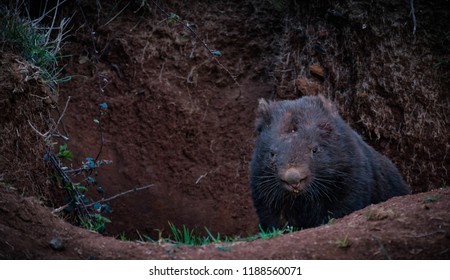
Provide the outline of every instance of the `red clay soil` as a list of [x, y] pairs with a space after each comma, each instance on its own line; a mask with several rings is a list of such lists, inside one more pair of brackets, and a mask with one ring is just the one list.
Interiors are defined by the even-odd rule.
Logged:
[[[153, 184], [150, 189], [111, 201], [112, 214], [108, 217], [114, 222], [107, 227], [107, 234], [117, 236], [123, 232], [127, 237], [138, 238], [137, 232], [157, 238], [160, 233], [167, 237], [168, 222], [204, 233], [204, 226], [215, 234], [246, 236], [258, 232], [257, 220], [250, 196], [248, 184], [248, 168], [253, 142], [254, 112], [259, 98], [270, 96], [274, 86], [264, 82], [264, 70], [268, 64], [268, 57], [275, 52], [273, 44], [278, 25], [252, 14], [243, 22], [235, 22], [234, 17], [244, 18], [247, 12], [246, 4], [227, 4], [211, 6], [198, 4], [194, 15], [200, 15], [198, 32], [209, 37], [215, 33], [214, 46], [230, 59], [222, 60], [223, 65], [239, 77], [240, 89], [220, 66], [211, 57], [199, 41], [191, 41], [188, 32], [179, 26], [158, 21], [165, 18], [155, 12], [143, 16], [150, 18], [136, 26], [136, 19], [128, 16], [97, 29], [95, 39], [81, 31], [68, 46], [74, 56], [68, 63], [67, 72], [74, 77], [75, 88], [71, 83], [61, 84], [61, 106], [71, 97], [64, 123], [70, 139], [69, 147], [77, 156], [74, 162], [79, 162], [86, 157], [95, 157], [100, 148], [99, 127], [93, 120], [98, 118], [99, 103], [106, 102], [109, 110], [102, 116], [103, 143], [101, 159], [113, 160], [113, 164], [99, 170], [98, 180], [107, 192], [104, 196], [116, 194], [138, 186]], [[87, 57], [94, 61], [93, 54], [85, 51], [94, 39], [98, 49], [108, 48], [97, 63], [79, 63]], [[222, 25], [217, 25], [213, 19], [222, 8], [227, 13], [221, 17]], [[99, 78], [103, 79], [101, 84], [105, 88], [98, 89]], [[101, 198], [94, 192], [89, 194], [96, 199]], [[245, 40], [241, 38], [243, 32], [249, 33]]]
[[[35, 198], [22, 198], [12, 191], [1, 188], [0, 193], [0, 258], [5, 259], [218, 259], [450, 259], [450, 217], [448, 209], [450, 202], [450, 189], [441, 189], [415, 195], [393, 198], [387, 202], [365, 208], [336, 221], [332, 224], [291, 233], [267, 240], [258, 240], [249, 242], [219, 243], [193, 247], [182, 246], [166, 243], [147, 243], [132, 241], [122, 241], [74, 226], [55, 216]], [[59, 240], [61, 244], [56, 251], [50, 245], [51, 240]]]
[[[80, 0], [79, 5], [64, 7], [62, 11], [78, 11], [72, 22], [73, 35], [65, 42], [65, 75], [73, 77], [70, 82], [60, 83], [58, 101], [44, 102], [50, 94], [39, 82], [21, 80], [20, 64], [13, 57], [2, 54], [0, 105], [9, 111], [1, 111], [0, 198], [0, 259], [384, 259], [448, 259], [450, 255], [450, 206], [449, 171], [448, 64], [433, 68], [435, 61], [445, 61], [449, 58], [442, 32], [448, 25], [447, 14], [440, 9], [444, 0], [420, 8], [421, 19], [416, 39], [411, 35], [409, 10], [398, 1], [380, 4], [369, 12], [365, 1], [351, 1], [345, 4], [294, 4], [289, 1], [275, 7], [272, 2], [249, 1], [203, 2], [185, 4], [181, 1], [170, 1], [163, 8], [196, 25], [197, 38], [184, 27], [170, 20], [156, 6], [111, 6], [105, 3], [102, 10]], [[327, 225], [283, 235], [273, 239], [213, 244], [195, 247], [179, 246], [164, 242], [150, 243], [116, 240], [119, 235], [135, 241], [147, 235], [155, 239], [170, 236], [169, 222], [205, 234], [205, 227], [214, 235], [247, 237], [258, 233], [258, 222], [251, 199], [248, 181], [248, 167], [254, 141], [254, 114], [259, 98], [289, 99], [320, 92], [333, 99], [344, 117], [376, 149], [392, 158], [413, 189], [413, 194], [368, 207]], [[87, 157], [111, 160], [112, 164], [100, 167], [94, 177], [105, 193], [90, 189], [85, 195], [94, 201], [122, 193], [139, 186], [152, 185], [148, 189], [124, 195], [109, 202], [112, 212], [104, 215], [111, 221], [103, 235], [69, 224], [64, 214], [51, 214], [52, 210], [66, 204], [64, 191], [47, 180], [52, 173], [43, 159], [44, 141], [29, 124], [29, 119], [40, 131], [62, 115], [59, 132], [69, 137], [68, 146], [74, 155], [73, 161], [63, 162], [70, 168], [78, 168]], [[199, 39], [221, 53], [218, 65]], [[392, 17], [381, 22], [375, 12], [385, 10]], [[63, 242], [61, 246], [49, 246], [55, 240]], [[48, 113], [58, 103], [59, 112]], [[297, 7], [289, 13], [289, 4]], [[397, 30], [403, 37], [393, 36]], [[392, 22], [399, 24], [385, 29]]]

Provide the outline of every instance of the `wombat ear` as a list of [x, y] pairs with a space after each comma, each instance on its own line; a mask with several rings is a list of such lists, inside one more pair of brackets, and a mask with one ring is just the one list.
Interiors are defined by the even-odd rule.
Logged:
[[323, 135], [330, 135], [332, 134], [334, 129], [333, 128], [332, 124], [331, 124], [327, 122], [324, 122], [317, 125], [319, 131], [321, 131]]
[[256, 131], [259, 133], [266, 127], [270, 124], [270, 114], [269, 109], [270, 111], [270, 106], [268, 102], [264, 99], [263, 98], [259, 99], [259, 104], [258, 108], [256, 112], [256, 124], [255, 122], [256, 127]]
[[322, 103], [324, 108], [334, 117], [336, 117], [339, 115], [338, 111], [336, 107], [330, 100], [323, 96], [323, 95], [320, 94], [318, 95]]

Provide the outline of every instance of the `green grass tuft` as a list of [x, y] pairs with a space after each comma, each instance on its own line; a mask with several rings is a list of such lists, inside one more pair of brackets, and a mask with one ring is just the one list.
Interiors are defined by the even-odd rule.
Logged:
[[337, 246], [342, 249], [346, 249], [350, 247], [350, 242], [348, 237], [348, 233], [343, 239], [338, 239], [336, 242]]
[[[33, 72], [32, 76], [39, 75], [47, 86], [54, 90], [56, 89], [58, 83], [71, 80], [71, 76], [62, 77], [62, 73], [63, 67], [58, 67], [58, 61], [61, 57], [59, 55], [63, 42], [67, 38], [69, 30], [65, 30], [71, 18], [63, 18], [58, 26], [43, 26], [39, 23], [44, 17], [44, 15], [37, 19], [32, 19], [20, 17], [18, 11], [10, 10], [4, 8], [0, 10], [0, 40], [3, 45], [8, 45], [17, 50], [20, 54], [32, 67]], [[57, 12], [55, 8], [55, 17]]]
[[[263, 230], [260, 226], [260, 232], [255, 235], [243, 238], [239, 236], [230, 237], [228, 236], [222, 236], [217, 232], [217, 236], [213, 235], [208, 228], [204, 228], [208, 236], [202, 236], [197, 233], [192, 229], [188, 229], [184, 224], [181, 228], [177, 228], [174, 224], [169, 222], [171, 233], [168, 238], [161, 239], [164, 241], [170, 243], [174, 243], [178, 245], [184, 245], [193, 246], [204, 245], [212, 243], [230, 243], [240, 241], [253, 241], [259, 239], [270, 239], [284, 234], [293, 232], [295, 229], [292, 227], [287, 226], [287, 227], [281, 229], [277, 229]], [[217, 250], [227, 250], [232, 249], [228, 246], [219, 246]], [[156, 241], [146, 238], [146, 242], [147, 241], [157, 242]]]

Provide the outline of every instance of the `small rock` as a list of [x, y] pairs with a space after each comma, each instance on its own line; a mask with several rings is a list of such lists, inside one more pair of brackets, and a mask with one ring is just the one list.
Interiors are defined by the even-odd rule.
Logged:
[[322, 79], [323, 79], [325, 75], [325, 71], [324, 68], [319, 65], [315, 64], [313, 64], [309, 66], [309, 69], [312, 75], [314, 75]]
[[50, 240], [49, 244], [51, 248], [57, 251], [61, 251], [64, 250], [64, 246], [62, 240], [57, 238], [53, 238], [55, 239]]

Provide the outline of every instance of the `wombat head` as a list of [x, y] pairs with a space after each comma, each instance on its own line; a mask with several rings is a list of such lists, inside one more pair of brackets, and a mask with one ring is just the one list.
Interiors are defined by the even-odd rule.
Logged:
[[272, 192], [279, 192], [296, 196], [305, 193], [321, 190], [335, 178], [333, 165], [336, 160], [335, 149], [339, 139], [339, 128], [341, 120], [335, 106], [323, 96], [312, 96], [290, 101], [268, 102], [264, 98], [260, 100], [257, 112], [256, 127], [257, 138], [251, 168], [251, 180], [260, 187]]

